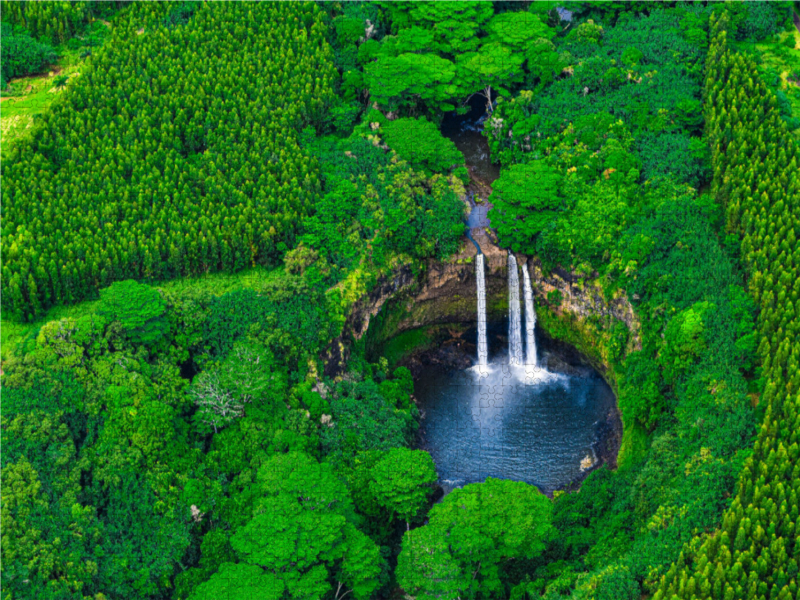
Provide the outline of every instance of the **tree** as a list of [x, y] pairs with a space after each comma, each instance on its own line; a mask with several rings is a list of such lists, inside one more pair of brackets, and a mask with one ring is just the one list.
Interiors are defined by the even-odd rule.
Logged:
[[132, 280], [128, 280], [115, 283], [100, 292], [101, 299], [97, 312], [111, 321], [116, 321], [120, 323], [124, 331], [137, 343], [152, 344], [160, 340], [168, 330], [168, 324], [164, 316], [166, 309], [166, 303], [158, 290]]
[[215, 575], [209, 580], [197, 587], [190, 597], [190, 600], [279, 600], [284, 597], [285, 586], [281, 580], [257, 565], [238, 563], [223, 563]]
[[704, 336], [704, 315], [717, 307], [707, 301], [703, 301], [694, 304], [671, 319], [664, 331], [664, 345], [659, 354], [659, 359], [664, 371], [664, 378], [668, 383], [673, 383], [685, 373], [687, 369], [707, 346]]
[[502, 171], [500, 178], [496, 181], [489, 199], [493, 206], [489, 213], [490, 220], [497, 229], [501, 245], [510, 247], [515, 251], [533, 253], [536, 236], [546, 229], [566, 207], [566, 201], [562, 193], [563, 176], [541, 160], [536, 160], [529, 163], [512, 165]]
[[542, 21], [541, 16], [530, 12], [505, 12], [493, 17], [486, 26], [491, 41], [496, 41], [517, 51], [525, 50], [530, 44], [540, 39], [551, 40], [556, 34], [555, 30]]
[[526, 51], [527, 68], [532, 75], [539, 78], [541, 86], [546, 85], [553, 81], [555, 77], [567, 64], [559, 55], [554, 44], [546, 38], [538, 38], [527, 45]]
[[190, 543], [188, 514], [160, 514], [157, 509], [158, 501], [144, 475], [122, 473], [118, 484], [110, 487], [107, 498], [100, 506], [104, 521], [103, 552], [99, 561], [98, 588], [110, 597], [147, 597], [157, 593], [165, 581], [173, 576]]
[[483, 24], [492, 17], [492, 5], [483, 2], [465, 1], [443, 2], [439, 3], [399, 2], [388, 0], [382, 0], [376, 3], [389, 14], [393, 29], [400, 32], [406, 28], [417, 27], [421, 30], [433, 31], [433, 39], [437, 50], [443, 54], [452, 57], [475, 49], [479, 43], [478, 36]]
[[410, 450], [402, 447], [388, 450], [371, 470], [370, 490], [379, 503], [404, 520], [409, 528], [409, 522], [417, 516], [427, 503], [432, 491], [432, 486], [437, 480], [435, 466], [429, 453], [421, 450]]
[[425, 119], [400, 118], [393, 121], [387, 121], [381, 128], [385, 142], [402, 158], [408, 160], [410, 164], [416, 168], [422, 167], [428, 175], [435, 173], [448, 173], [460, 166], [464, 166], [464, 158], [462, 154], [451, 140], [443, 136], [436, 125]]
[[396, 570], [398, 581], [408, 593], [412, 593], [420, 600], [439, 600], [443, 598], [456, 598], [470, 587], [471, 582], [456, 559], [452, 556], [447, 538], [431, 526], [427, 525], [407, 532], [404, 536]]
[[525, 59], [524, 53], [516, 52], [512, 47], [504, 45], [498, 42], [492, 42], [482, 45], [478, 52], [464, 54], [459, 57], [457, 65], [459, 86], [465, 90], [480, 90], [475, 92], [486, 99], [487, 112], [492, 113], [495, 99], [498, 94], [508, 94], [510, 85], [521, 81], [523, 76], [522, 65]]
[[0, 77], [5, 83], [13, 78], [40, 72], [49, 64], [55, 60], [56, 54], [52, 47], [46, 43], [39, 42], [31, 37], [23, 30], [15, 32], [11, 26], [4, 22], [2, 26], [2, 33], [3, 43], [0, 66]]
[[447, 102], [458, 94], [458, 88], [452, 83], [455, 76], [455, 65], [450, 61], [431, 53], [423, 54], [406, 53], [395, 57], [382, 55], [375, 61], [368, 64], [365, 68], [365, 74], [372, 98], [381, 105], [390, 110], [413, 107], [422, 102], [442, 110], [451, 110], [455, 108]]
[[323, 429], [321, 436], [323, 451], [333, 460], [351, 461], [356, 453], [363, 450], [388, 450], [405, 445], [410, 441], [415, 428], [414, 414], [417, 408], [413, 405], [407, 410], [403, 410], [387, 401], [387, 397], [394, 396], [392, 388], [384, 391], [383, 387], [372, 380], [367, 380], [360, 382], [343, 382], [337, 385], [332, 395], [328, 397], [333, 418], [331, 425]]
[[534, 487], [524, 483], [489, 478], [483, 483], [470, 484], [451, 493], [430, 511], [428, 525], [405, 533], [396, 575], [399, 582], [408, 593], [423, 598], [437, 598], [444, 591], [451, 594], [457, 589], [460, 596], [473, 597], [479, 592], [492, 597], [503, 595], [501, 572], [503, 560], [533, 558], [543, 551], [551, 526], [552, 507], [549, 499]]
[[[233, 535], [231, 542], [239, 560], [238, 567], [224, 565], [200, 590], [219, 591], [228, 585], [228, 574], [235, 572], [245, 572], [245, 566], [257, 566], [269, 579], [255, 579], [254, 585], [264, 587], [271, 594], [282, 586], [286, 597], [301, 600], [321, 599], [332, 592], [337, 600], [351, 593], [356, 599], [368, 599], [378, 586], [382, 561], [379, 548], [352, 523], [355, 517], [348, 491], [328, 464], [320, 464], [307, 455], [295, 452], [272, 457], [259, 471], [252, 518]], [[256, 572], [246, 568], [247, 574]], [[204, 597], [195, 595], [196, 600]]]
[[238, 341], [234, 346], [227, 358], [220, 364], [209, 368], [198, 375], [192, 383], [189, 393], [199, 409], [195, 416], [196, 420], [212, 427], [216, 433], [234, 420], [244, 415], [245, 405], [255, 401], [268, 413], [274, 414], [278, 403], [282, 402], [286, 389], [285, 375], [275, 370], [274, 359], [269, 351], [256, 343], [248, 341]]

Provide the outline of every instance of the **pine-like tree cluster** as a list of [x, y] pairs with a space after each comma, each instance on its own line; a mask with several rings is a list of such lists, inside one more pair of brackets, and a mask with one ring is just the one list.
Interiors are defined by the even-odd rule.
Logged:
[[729, 48], [729, 19], [725, 12], [713, 25], [714, 35], [707, 62], [705, 93], [707, 135], [712, 146], [714, 175], [713, 192], [726, 209], [728, 232], [742, 236], [742, 258], [749, 277], [749, 290], [759, 306], [759, 354], [766, 386], [759, 402], [766, 403], [766, 415], [753, 450], [741, 474], [736, 495], [720, 529], [708, 537], [696, 552], [687, 549], [662, 581], [654, 600], [692, 599], [781, 600], [798, 597], [797, 577], [800, 546], [796, 525], [800, 511], [799, 417], [798, 410], [800, 379], [800, 314], [800, 246], [796, 243], [800, 228], [800, 182], [798, 178], [799, 149], [780, 117], [775, 96], [759, 78], [756, 64], [748, 57]]
[[313, 3], [207, 3], [198, 7], [186, 25], [168, 25], [169, 4], [151, 3], [133, 4], [89, 69], [40, 122], [28, 141], [11, 150], [2, 167], [4, 210], [2, 227], [4, 308], [18, 319], [33, 319], [50, 307], [96, 296], [96, 290], [121, 279], [154, 280], [219, 271], [231, 271], [279, 260], [285, 244], [292, 244], [298, 223], [308, 214], [319, 185], [317, 161], [299, 146], [299, 131], [318, 120], [332, 100], [335, 72], [320, 11]]

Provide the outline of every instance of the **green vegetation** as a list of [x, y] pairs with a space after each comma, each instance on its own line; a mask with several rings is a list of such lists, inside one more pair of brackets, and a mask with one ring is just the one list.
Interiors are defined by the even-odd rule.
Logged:
[[2, 27], [3, 44], [2, 49], [2, 61], [0, 65], [0, 87], [5, 88], [7, 80], [33, 73], [38, 73], [55, 59], [55, 52], [51, 46], [37, 41], [22, 31], [15, 32], [11, 26], [4, 23]]
[[693, 540], [661, 581], [654, 599], [670, 598], [757, 597], [767, 594], [772, 598], [790, 597], [794, 592], [797, 567], [795, 552], [797, 545], [791, 514], [797, 510], [795, 456], [798, 447], [794, 428], [799, 380], [797, 339], [798, 323], [793, 304], [798, 300], [798, 281], [794, 224], [798, 218], [797, 147], [781, 117], [775, 96], [758, 76], [758, 65], [750, 58], [734, 52], [728, 41], [735, 22], [725, 13], [716, 22], [706, 78], [706, 127], [714, 152], [714, 194], [726, 211], [726, 229], [741, 240], [742, 258], [750, 276], [750, 291], [759, 306], [757, 333], [758, 353], [766, 386], [760, 400], [767, 409], [754, 449], [738, 480], [736, 495], [718, 530]]
[[[3, 600], [266, 599], [416, 598], [673, 600], [677, 598], [782, 600], [797, 596], [797, 391], [800, 386], [798, 224], [796, 52], [787, 3], [566, 2], [574, 21], [564, 23], [552, 3], [361, 2], [251, 3], [3, 2], [3, 75], [14, 76], [3, 102], [2, 564]], [[571, 270], [585, 294], [629, 302], [635, 314], [634, 333], [607, 313], [566, 320], [562, 292], [536, 294], [541, 326], [586, 353], [616, 390], [624, 428], [617, 469], [595, 468], [576, 492], [558, 491], [551, 500], [526, 483], [491, 479], [454, 490], [435, 505], [437, 473], [429, 453], [413, 449], [420, 419], [411, 372], [396, 363], [411, 350], [438, 345], [446, 326], [414, 330], [386, 339], [415, 308], [391, 299], [363, 333], [354, 322], [377, 291], [390, 296], [399, 276], [421, 276], [429, 260], [451, 257], [463, 241], [466, 173], [463, 155], [437, 130], [445, 111], [464, 112], [475, 94], [486, 100], [485, 137], [502, 171], [493, 185], [491, 218], [502, 246], [539, 259], [545, 272]], [[31, 117], [29, 134], [6, 128], [6, 117]], [[64, 70], [46, 78], [35, 73], [58, 55]]]
[[551, 505], [548, 499], [535, 488], [524, 483], [488, 478], [484, 484], [471, 484], [455, 490], [431, 510], [428, 524], [405, 534], [402, 551], [398, 559], [397, 577], [404, 589], [421, 598], [430, 599], [442, 597], [474, 597], [479, 594], [486, 597], [504, 596], [500, 567], [506, 561], [532, 558], [543, 552], [545, 540], [550, 532]]
[[[3, 246], [8, 249], [2, 269], [7, 286], [6, 312], [22, 319], [38, 317], [50, 306], [94, 296], [99, 288], [120, 279], [159, 279], [274, 263], [281, 257], [279, 245], [293, 242], [298, 219], [308, 214], [318, 177], [316, 161], [298, 147], [299, 131], [319, 116], [332, 96], [333, 67], [324, 48], [324, 28], [313, 4], [230, 6], [222, 11], [203, 4], [187, 25], [167, 28], [161, 21], [169, 5], [134, 4], [71, 92], [53, 107], [30, 141], [14, 147], [3, 164], [4, 201]], [[158, 49], [194, 47], [198, 54], [158, 52]], [[140, 55], [148, 72], [136, 73], [131, 59]], [[197, 45], [192, 40], [210, 34], [216, 43]], [[244, 15], [254, 12], [245, 29], [238, 26]]]
[[[735, 266], [739, 253], [733, 240], [717, 233], [724, 224], [716, 198], [696, 192], [712, 183], [713, 170], [700, 112], [711, 9], [685, 5], [636, 16], [622, 7], [617, 14], [591, 15], [599, 21], [582, 21], [555, 44], [572, 67], [550, 85], [530, 88], [500, 102], [484, 130], [493, 152], [505, 165], [494, 187], [492, 218], [501, 243], [516, 251], [540, 256], [546, 268], [569, 266], [577, 273], [599, 272], [599, 284], [608, 299], [625, 289], [641, 322], [641, 349], [626, 355], [627, 342], [601, 322], [584, 328], [582, 342], [601, 346], [589, 355], [599, 355], [612, 367], [606, 378], [616, 382], [624, 432], [618, 472], [596, 471], [587, 478], [578, 494], [561, 494], [554, 503], [553, 524], [559, 533], [540, 558], [518, 565], [509, 579], [520, 581], [514, 593], [532, 596], [634, 598], [657, 591], [661, 579], [696, 533], [715, 528], [728, 508], [736, 477], [748, 458], [757, 419], [765, 413], [763, 404], [753, 411], [751, 396], [765, 390], [764, 372], [757, 367], [756, 306], [744, 291], [743, 278]], [[547, 302], [558, 307], [559, 298], [547, 296]], [[545, 327], [553, 322], [543, 309]]]
[[71, 1], [41, 2], [31, 1], [17, 2], [10, 0], [3, 0], [1, 6], [4, 20], [22, 27], [30, 31], [32, 36], [52, 44], [60, 44], [69, 42], [84, 33], [95, 19], [108, 19], [119, 9], [130, 3], [130, 0], [105, 0], [89, 1], [85, 0]]

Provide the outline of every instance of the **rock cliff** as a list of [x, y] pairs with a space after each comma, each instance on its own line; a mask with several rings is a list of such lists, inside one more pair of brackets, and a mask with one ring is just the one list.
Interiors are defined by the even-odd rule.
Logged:
[[[332, 344], [325, 356], [325, 374], [331, 376], [340, 373], [349, 354], [349, 345], [360, 340], [369, 330], [370, 344], [380, 346], [403, 332], [434, 326], [460, 324], [468, 327], [476, 323], [477, 303], [475, 261], [477, 247], [465, 237], [459, 253], [444, 261], [430, 260], [420, 276], [415, 277], [410, 268], [404, 267], [382, 281], [365, 297], [355, 304], [347, 320], [343, 335]], [[618, 324], [625, 327], [622, 352], [629, 352], [640, 347], [640, 326], [632, 307], [622, 291], [612, 298], [605, 298], [598, 281], [558, 268], [546, 274], [537, 260], [520, 254], [517, 258], [521, 268], [529, 268], [539, 321], [546, 334], [569, 343], [578, 348], [614, 387], [612, 335], [616, 341], [621, 331]], [[507, 252], [497, 246], [493, 231], [481, 227], [471, 229], [472, 237], [480, 246], [485, 256], [486, 301], [489, 320], [499, 320], [507, 317], [508, 303]], [[382, 315], [371, 331], [370, 325], [378, 314]]]

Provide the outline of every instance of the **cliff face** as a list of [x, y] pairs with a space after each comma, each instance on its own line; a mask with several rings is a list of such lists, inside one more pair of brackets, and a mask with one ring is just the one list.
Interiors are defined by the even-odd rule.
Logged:
[[[343, 335], [332, 343], [324, 357], [326, 375], [335, 376], [341, 372], [348, 357], [352, 340], [359, 341], [369, 331], [370, 344], [380, 346], [401, 333], [431, 326], [450, 324], [473, 325], [477, 323], [476, 264], [477, 249], [471, 241], [465, 238], [459, 253], [444, 261], [430, 261], [422, 275], [416, 278], [409, 267], [404, 267], [382, 281], [365, 297], [355, 304], [347, 320]], [[540, 325], [546, 334], [571, 344], [587, 357], [615, 388], [616, 378], [611, 365], [619, 352], [626, 353], [641, 347], [640, 326], [632, 307], [623, 293], [607, 300], [596, 280], [558, 269], [545, 275], [538, 260], [518, 255], [519, 266], [529, 269]], [[470, 232], [485, 254], [486, 305], [489, 320], [499, 320], [508, 316], [508, 287], [507, 252], [497, 246], [490, 229], [475, 228]]]
[[[558, 268], [545, 277], [539, 260], [529, 258], [527, 262], [532, 281], [537, 287], [542, 300], [550, 307], [555, 315], [576, 318], [580, 320], [615, 320], [624, 324], [630, 333], [630, 351], [641, 349], [640, 324], [630, 303], [625, 295], [620, 292], [614, 298], [606, 299], [596, 280], [583, 278], [578, 275]], [[548, 295], [556, 291], [560, 293], [560, 302], [548, 301]]]
[[633, 309], [624, 292], [620, 290], [611, 298], [606, 298], [597, 279], [584, 277], [559, 268], [545, 276], [540, 262], [536, 259], [528, 259], [526, 263], [531, 277], [537, 309], [537, 322], [548, 335], [571, 345], [578, 349], [603, 376], [616, 393], [617, 374], [614, 367], [628, 353], [641, 349], [641, 326]]

